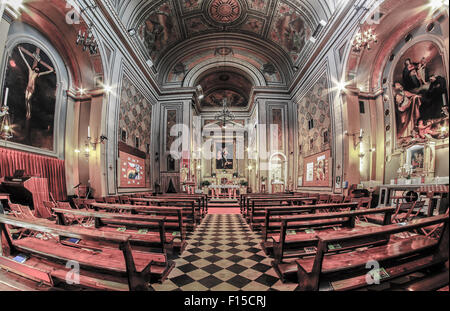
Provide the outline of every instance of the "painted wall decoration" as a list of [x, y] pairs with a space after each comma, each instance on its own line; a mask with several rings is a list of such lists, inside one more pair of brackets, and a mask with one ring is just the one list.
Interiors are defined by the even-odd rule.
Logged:
[[[322, 75], [303, 97], [298, 104], [298, 126], [299, 130], [298, 137], [299, 146], [298, 148], [299, 156], [298, 171], [300, 176], [304, 173], [304, 159], [312, 155], [320, 153], [331, 149], [333, 135], [331, 133], [331, 114], [328, 93], [329, 84], [325, 71]], [[312, 123], [313, 127], [309, 128]], [[306, 181], [304, 176], [303, 181]]]
[[174, 125], [175, 126], [177, 123], [177, 110], [167, 110], [167, 117], [166, 136], [166, 150], [169, 151], [172, 145], [177, 138], [176, 136], [172, 136], [170, 135], [170, 131]]
[[122, 139], [122, 130], [125, 130], [127, 134], [125, 143], [130, 146], [136, 147], [134, 143], [137, 136], [140, 139], [141, 143], [138, 149], [146, 153], [146, 146], [151, 143], [151, 129], [152, 107], [151, 103], [147, 101], [143, 95], [137, 89], [128, 77], [124, 76], [122, 85], [121, 96], [121, 101], [119, 119], [119, 139]]
[[297, 60], [299, 54], [302, 50], [311, 35], [311, 31], [300, 13], [286, 3], [279, 2], [275, 14], [274, 21], [271, 28], [270, 35], [270, 39], [274, 41], [284, 48], [290, 54], [293, 61]]
[[332, 163], [331, 156], [331, 151], [330, 150], [305, 158], [304, 161], [303, 186], [308, 187], [331, 187], [331, 167]]
[[174, 11], [170, 1], [162, 4], [159, 8], [150, 13], [143, 23], [138, 29], [138, 35], [139, 39], [145, 47], [150, 56], [155, 60], [167, 46], [176, 41], [179, 37], [176, 25], [177, 21], [173, 14]]
[[48, 55], [35, 45], [26, 43], [21, 43], [12, 50], [12, 54], [7, 64], [5, 80], [5, 88], [9, 88], [8, 103], [13, 132], [13, 137], [10, 141], [47, 150], [54, 150], [54, 133], [55, 111], [57, 84], [57, 77], [55, 73], [55, 67]]
[[[135, 142], [138, 137], [140, 142], [138, 149], [148, 154], [151, 144], [152, 105], [151, 104], [134, 85], [128, 77], [124, 75], [122, 83], [120, 104], [119, 121], [119, 139], [129, 146], [136, 147]], [[147, 183], [147, 187], [151, 187], [151, 174], [150, 155], [149, 153], [145, 161], [145, 180]]]
[[262, 33], [264, 24], [264, 20], [259, 18], [253, 17], [249, 17], [241, 27], [241, 30], [247, 31], [255, 33], [259, 35]]
[[187, 18], [185, 23], [186, 25], [188, 35], [194, 35], [198, 33], [213, 29], [200, 17], [196, 16], [188, 19]]
[[[189, 53], [184, 57], [176, 62], [173, 66], [179, 63], [183, 63], [186, 67], [186, 74], [197, 65], [210, 59], [215, 59], [219, 57], [224, 58], [220, 53], [226, 52], [228, 56], [236, 59], [237, 60], [244, 61], [249, 63], [262, 71], [268, 83], [278, 83], [282, 82], [280, 71], [273, 62], [261, 55], [253, 53], [253, 52], [240, 47], [232, 47], [210, 49], [206, 49]], [[186, 75], [174, 75], [173, 70], [167, 73], [166, 82], [181, 82]], [[243, 81], [244, 85], [248, 85], [250, 81]], [[271, 65], [268, 68], [267, 65]], [[271, 68], [272, 66], [276, 68]]]
[[240, 16], [242, 12], [242, 8], [237, 0], [213, 0], [210, 5], [209, 9], [209, 13], [212, 19], [217, 22], [226, 24], [231, 23], [237, 20]]
[[276, 149], [277, 150], [283, 150], [284, 142], [283, 137], [284, 129], [283, 114], [282, 109], [273, 109], [272, 112], [272, 117], [271, 124], [275, 126], [276, 126], [276, 130], [272, 133], [271, 143], [271, 147]]
[[266, 11], [268, 6], [269, 0], [249, 0], [248, 3], [249, 8], [260, 12], [264, 12]]
[[146, 160], [121, 151], [119, 153], [120, 169], [119, 167], [120, 181], [120, 188], [137, 188], [146, 187], [145, 161]]
[[192, 11], [200, 8], [203, 2], [203, 0], [182, 0], [180, 1], [182, 6], [183, 10], [188, 11]]
[[441, 127], [448, 126], [448, 94], [445, 69], [442, 57], [437, 47], [432, 42], [424, 41], [414, 45], [405, 52], [400, 58], [396, 65], [394, 70], [392, 90], [396, 122], [396, 136], [398, 145], [401, 146], [407, 145], [418, 140], [425, 140], [442, 138]]
[[215, 142], [216, 165], [216, 170], [233, 170], [234, 156], [235, 151], [234, 144], [233, 142]]

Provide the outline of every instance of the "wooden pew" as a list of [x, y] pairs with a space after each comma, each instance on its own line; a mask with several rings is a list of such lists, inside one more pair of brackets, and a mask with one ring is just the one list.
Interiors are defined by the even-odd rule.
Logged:
[[198, 201], [195, 199], [174, 199], [170, 198], [166, 199], [154, 198], [129, 198], [134, 204], [139, 203], [143, 203], [149, 206], [158, 206], [179, 207], [183, 207], [184, 215], [185, 219], [185, 223], [190, 225], [194, 230], [198, 223], [199, 224], [202, 218], [201, 216], [200, 207], [196, 205]]
[[243, 215], [247, 215], [249, 210], [251, 206], [251, 200], [255, 199], [268, 199], [268, 200], [273, 198], [276, 199], [285, 198], [298, 197], [307, 198], [311, 198], [310, 204], [311, 203], [312, 204], [316, 202], [312, 200], [317, 198], [317, 196], [294, 194], [289, 193], [269, 194], [265, 193], [263, 194], [257, 193], [259, 194], [245, 194], [241, 195], [240, 202], [241, 212]]
[[265, 208], [268, 207], [292, 206], [309, 205], [315, 205], [317, 199], [309, 197], [308, 198], [302, 197], [290, 196], [292, 197], [272, 198], [268, 198], [263, 199], [259, 198], [251, 198], [249, 202], [250, 203], [250, 207], [246, 216], [246, 219], [252, 230], [259, 229], [264, 221], [265, 215]]
[[[441, 215], [421, 219], [417, 219], [405, 224], [395, 224], [374, 228], [362, 229], [358, 232], [346, 232], [318, 238], [317, 251], [314, 257], [297, 259], [299, 287], [301, 291], [312, 290], [318, 290], [321, 283], [330, 284], [333, 290], [351, 290], [369, 287], [366, 280], [367, 274], [372, 267], [366, 268], [367, 263], [376, 261], [386, 274], [380, 278], [380, 282], [386, 282], [392, 279], [431, 267], [444, 266], [449, 256], [449, 241], [448, 216]], [[385, 238], [403, 232], [410, 232], [426, 226], [444, 223], [445, 230], [438, 240], [419, 235], [403, 239], [389, 239], [387, 244], [375, 245], [364, 250], [355, 250], [359, 246], [349, 247], [343, 254], [330, 249], [329, 245], [351, 243], [358, 240], [373, 238]]]
[[[7, 270], [51, 286], [65, 283], [71, 268], [66, 268], [66, 263], [76, 263], [80, 266], [79, 283], [76, 287], [104, 290], [151, 290], [152, 275], [164, 275], [168, 273], [169, 268], [166, 256], [162, 254], [156, 254], [131, 250], [130, 235], [119, 233], [96, 232], [92, 230], [79, 227], [66, 227], [54, 224], [45, 223], [40, 220], [22, 220], [10, 216], [0, 215], [0, 245], [3, 245], [0, 257], [0, 266]], [[44, 238], [30, 237], [14, 240], [7, 229], [8, 226], [23, 228], [41, 233]], [[69, 239], [109, 244], [109, 247], [90, 249], [78, 247], [75, 241]], [[24, 264], [12, 260], [17, 254], [25, 254], [29, 257]], [[57, 235], [58, 239], [52, 238]]]
[[150, 206], [128, 205], [115, 204], [97, 203], [91, 203], [91, 208], [97, 211], [101, 210], [106, 211], [113, 212], [112, 214], [119, 212], [123, 213], [140, 214], [164, 217], [164, 226], [166, 233], [172, 234], [174, 239], [173, 244], [173, 248], [180, 254], [183, 252], [187, 245], [186, 238], [186, 232], [189, 227], [185, 224], [183, 214], [183, 208], [179, 207], [164, 207]]
[[[274, 259], [272, 265], [282, 281], [285, 282], [287, 277], [296, 273], [297, 269], [294, 259], [305, 256], [309, 256], [315, 253], [314, 246], [317, 242], [317, 237], [329, 234], [335, 234], [340, 232], [355, 231], [355, 225], [357, 217], [372, 214], [384, 214], [385, 224], [390, 224], [390, 218], [396, 209], [391, 207], [382, 208], [366, 210], [356, 210], [341, 212], [325, 213], [309, 215], [289, 216], [285, 216], [281, 217], [281, 230], [279, 235], [272, 236]], [[358, 241], [361, 247], [372, 241]], [[339, 245], [340, 249], [346, 245]]]
[[[90, 211], [74, 210], [70, 210], [54, 208], [53, 211], [57, 216], [57, 220], [58, 224], [66, 226], [71, 224], [66, 222], [66, 215], [74, 215], [80, 217], [85, 217], [93, 220], [93, 226], [92, 228], [103, 232], [125, 232], [131, 236], [130, 243], [134, 246], [143, 246], [145, 251], [156, 251], [162, 253], [168, 251], [173, 252], [173, 243], [174, 237], [171, 233], [166, 234], [164, 226], [165, 218], [143, 215], [132, 215], [94, 212]], [[120, 231], [124, 228], [125, 231]]]
[[266, 207], [265, 210], [264, 222], [261, 226], [263, 240], [261, 243], [262, 248], [267, 255], [271, 255], [273, 248], [273, 243], [270, 238], [279, 234], [281, 230], [281, 217], [307, 213], [315, 213], [318, 211], [322, 211], [326, 212], [331, 211], [352, 210], [356, 210], [359, 204], [355, 202], [351, 202], [349, 203], [326, 204], [314, 205], [295, 206], [277, 207]]
[[187, 199], [188, 200], [193, 199], [197, 200], [196, 205], [201, 208], [200, 209], [202, 218], [203, 218], [207, 215], [208, 211], [208, 196], [205, 194], [186, 194], [183, 193], [179, 194], [174, 194], [152, 195], [145, 195], [144, 198], [148, 198], [153, 199], [151, 198], [160, 199], [168, 199], [183, 200]]

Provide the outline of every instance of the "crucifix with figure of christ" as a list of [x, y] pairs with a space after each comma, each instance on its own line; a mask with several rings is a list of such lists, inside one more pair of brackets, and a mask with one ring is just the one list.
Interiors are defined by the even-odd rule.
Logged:
[[[28, 82], [25, 94], [26, 114], [26, 119], [29, 120], [31, 119], [31, 99], [34, 93], [37, 79], [42, 76], [50, 74], [54, 72], [54, 68], [42, 61], [40, 56], [40, 52], [41, 52], [40, 48], [36, 48], [35, 53], [32, 53], [21, 46], [18, 47], [21, 56], [26, 64], [29, 71], [28, 78]], [[40, 64], [48, 69], [48, 71], [40, 73], [39, 65]], [[33, 59], [32, 65], [29, 64], [24, 54], [24, 53], [29, 56]]]

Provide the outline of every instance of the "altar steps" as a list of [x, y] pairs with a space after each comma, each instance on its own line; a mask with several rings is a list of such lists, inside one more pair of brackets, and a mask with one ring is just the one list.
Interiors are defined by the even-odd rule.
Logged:
[[208, 204], [208, 208], [239, 208], [240, 206], [237, 200], [227, 199], [211, 199]]

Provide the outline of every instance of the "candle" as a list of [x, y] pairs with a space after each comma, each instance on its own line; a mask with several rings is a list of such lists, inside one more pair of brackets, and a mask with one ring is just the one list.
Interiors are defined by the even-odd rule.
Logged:
[[9, 88], [6, 88], [4, 96], [4, 105], [6, 108], [7, 104], [7, 101], [9, 92]]
[[363, 137], [363, 129], [360, 129], [360, 137]]
[[91, 137], [90, 132], [90, 126], [88, 126], [88, 137], [90, 138]]

